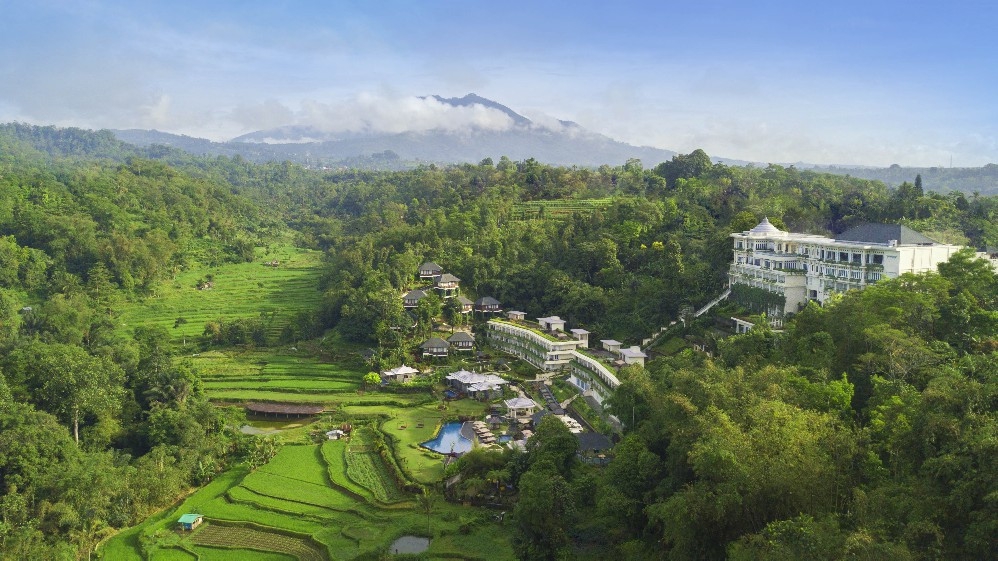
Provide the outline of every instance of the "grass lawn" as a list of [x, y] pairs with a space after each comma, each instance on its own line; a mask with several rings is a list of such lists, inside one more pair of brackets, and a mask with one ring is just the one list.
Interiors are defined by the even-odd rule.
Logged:
[[422, 442], [433, 439], [443, 418], [455, 418], [459, 416], [483, 416], [488, 404], [469, 399], [448, 402], [446, 410], [440, 410], [437, 403], [404, 409], [392, 409], [392, 418], [384, 422], [381, 428], [387, 434], [397, 439], [397, 450], [403, 466], [417, 482], [426, 484], [439, 482], [443, 476], [442, 456], [419, 446]]
[[666, 355], [672, 355], [689, 346], [689, 345], [682, 337], [672, 337], [655, 346], [654, 350], [659, 353]]

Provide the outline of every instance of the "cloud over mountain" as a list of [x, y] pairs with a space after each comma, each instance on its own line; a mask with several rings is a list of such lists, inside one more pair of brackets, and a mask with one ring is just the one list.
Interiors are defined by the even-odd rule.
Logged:
[[[395, 134], [407, 132], [415, 133], [431, 131], [441, 131], [453, 133], [476, 131], [500, 132], [509, 130], [523, 121], [529, 125], [530, 121], [493, 102], [477, 97], [470, 102], [459, 103], [471, 97], [447, 99], [436, 96], [396, 96], [367, 92], [339, 102], [304, 100], [296, 110], [273, 99], [257, 105], [241, 106], [232, 111], [231, 118], [247, 128], [265, 129], [292, 126], [307, 126], [311, 131], [335, 135], [339, 133], [370, 134]], [[258, 141], [263, 139], [255, 134], [250, 136]]]

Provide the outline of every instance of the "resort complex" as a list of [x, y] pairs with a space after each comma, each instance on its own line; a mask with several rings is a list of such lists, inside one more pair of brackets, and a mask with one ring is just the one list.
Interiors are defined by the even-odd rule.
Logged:
[[883, 278], [895, 278], [903, 274], [931, 271], [959, 250], [961, 246], [939, 243], [903, 225], [891, 224], [866, 224], [857, 226], [833, 237], [782, 231], [765, 218], [751, 230], [732, 234], [734, 254], [728, 276], [733, 293], [740, 287], [750, 287], [764, 290], [777, 296], [777, 301], [769, 303], [765, 312], [773, 316], [799, 312], [809, 301], [824, 303], [834, 294], [853, 289], [861, 289]]

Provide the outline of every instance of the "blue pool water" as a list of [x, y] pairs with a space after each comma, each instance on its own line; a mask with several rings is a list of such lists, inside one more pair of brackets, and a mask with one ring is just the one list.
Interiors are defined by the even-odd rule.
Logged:
[[472, 450], [472, 442], [460, 434], [462, 423], [458, 422], [453, 422], [443, 425], [434, 439], [422, 443], [421, 446], [442, 453], [464, 453]]
[[504, 443], [508, 442], [512, 440], [512, 436], [508, 435], [501, 435], [497, 438], [499, 443]]

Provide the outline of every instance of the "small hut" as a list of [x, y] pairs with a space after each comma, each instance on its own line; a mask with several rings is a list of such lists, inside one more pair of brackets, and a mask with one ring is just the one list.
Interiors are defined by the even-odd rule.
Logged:
[[203, 521], [203, 515], [199, 514], [188, 513], [183, 515], [178, 519], [178, 523], [183, 530], [187, 531], [191, 531], [199, 526]]

